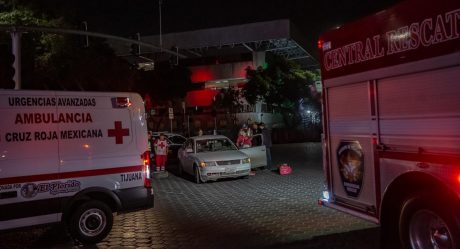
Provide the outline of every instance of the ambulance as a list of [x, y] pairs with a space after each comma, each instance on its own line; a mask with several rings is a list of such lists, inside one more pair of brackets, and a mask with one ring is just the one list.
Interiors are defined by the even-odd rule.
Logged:
[[153, 192], [150, 180], [149, 152], [147, 150], [147, 132], [144, 107], [142, 99], [138, 94], [119, 92], [108, 93], [96, 92], [79, 92], [0, 90], [0, 231], [44, 224], [62, 222], [67, 226], [72, 237], [84, 244], [92, 244], [100, 241], [109, 234], [113, 223], [113, 213], [153, 207]]
[[382, 225], [382, 246], [386, 248], [441, 249], [460, 249], [460, 0], [427, 1], [406, 0], [392, 7], [325, 33], [320, 38], [318, 44], [320, 56], [323, 86], [323, 166], [327, 187], [318, 203]]

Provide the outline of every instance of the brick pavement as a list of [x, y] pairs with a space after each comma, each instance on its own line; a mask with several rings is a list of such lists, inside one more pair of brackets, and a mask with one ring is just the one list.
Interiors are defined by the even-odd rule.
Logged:
[[[116, 216], [112, 233], [102, 242], [93, 248], [250, 248], [348, 248], [363, 249], [378, 248], [378, 229], [371, 224], [350, 216], [317, 205], [316, 201], [322, 191], [323, 177], [321, 169], [321, 152], [318, 144], [302, 144], [280, 145], [273, 148], [273, 157], [275, 164], [287, 162], [294, 168], [292, 175], [283, 176], [267, 171], [259, 171], [248, 179], [225, 180], [203, 184], [195, 184], [190, 177], [184, 179], [171, 174], [166, 179], [154, 179], [153, 184], [155, 195], [155, 208]], [[19, 232], [0, 235], [1, 244], [15, 248], [29, 247], [34, 248], [80, 248], [73, 244], [69, 237], [58, 228], [35, 230], [31, 233]], [[13, 236], [22, 237], [19, 247]], [[167, 169], [174, 173], [176, 167], [172, 165]]]

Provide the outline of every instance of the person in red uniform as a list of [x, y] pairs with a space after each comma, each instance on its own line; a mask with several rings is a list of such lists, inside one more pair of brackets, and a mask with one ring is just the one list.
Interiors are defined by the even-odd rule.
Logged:
[[159, 171], [164, 171], [167, 159], [168, 149], [169, 145], [163, 133], [161, 133], [159, 137], [154, 143], [154, 147], [156, 163], [156, 170]]
[[248, 126], [245, 124], [243, 124], [243, 128], [240, 131], [237, 138], [237, 146], [240, 148], [248, 148], [252, 146], [252, 139], [250, 135], [249, 136]]

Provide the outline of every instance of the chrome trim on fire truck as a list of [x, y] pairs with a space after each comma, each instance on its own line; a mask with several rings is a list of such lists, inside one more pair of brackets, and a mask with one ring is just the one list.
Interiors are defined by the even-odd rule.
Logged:
[[319, 199], [318, 202], [318, 204], [326, 207], [335, 209], [344, 213], [350, 214], [359, 218], [365, 219], [366, 220], [370, 222], [372, 222], [376, 224], [380, 224], [378, 219], [375, 217], [368, 215], [362, 213], [351, 209], [346, 207], [341, 206], [334, 203], [332, 203], [325, 199]]

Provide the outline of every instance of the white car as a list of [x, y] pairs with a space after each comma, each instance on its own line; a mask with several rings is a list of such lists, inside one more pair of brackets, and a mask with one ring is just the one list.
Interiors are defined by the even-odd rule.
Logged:
[[240, 148], [240, 151], [248, 155], [251, 161], [251, 168], [256, 168], [268, 166], [267, 165], [266, 147], [267, 146], [263, 145], [263, 138], [262, 134], [256, 134], [252, 136], [252, 146], [247, 148]]
[[178, 152], [179, 164], [179, 173], [185, 172], [194, 176], [196, 183], [205, 182], [211, 180], [215, 180], [223, 178], [230, 178], [245, 177], [249, 176], [251, 168], [250, 158], [244, 153], [238, 150], [238, 149], [232, 141], [226, 137], [221, 135], [207, 135], [203, 136], [198, 136], [189, 138]]

